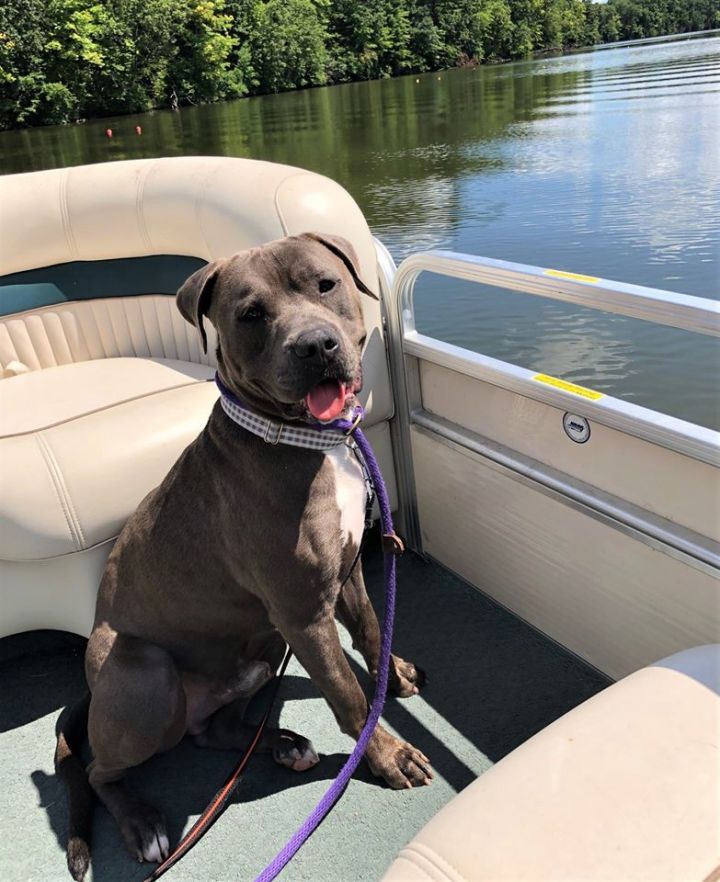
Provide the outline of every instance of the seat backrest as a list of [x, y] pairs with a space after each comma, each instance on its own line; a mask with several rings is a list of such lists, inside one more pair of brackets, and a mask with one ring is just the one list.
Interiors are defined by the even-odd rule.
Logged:
[[[340, 185], [320, 175], [292, 167], [259, 161], [219, 157], [181, 157], [106, 163], [0, 177], [0, 368], [5, 376], [93, 358], [140, 355], [177, 358], [213, 364], [214, 339], [209, 334], [209, 357], [203, 357], [190, 328], [179, 317], [171, 297], [180, 281], [201, 263], [285, 236], [311, 231], [345, 236], [353, 245], [359, 257], [361, 275], [368, 286], [379, 293], [376, 253], [370, 230], [357, 204]], [[363, 363], [370, 425], [391, 417], [392, 403], [379, 304], [363, 296], [368, 343]], [[106, 291], [82, 290], [83, 271], [102, 265], [111, 281]], [[164, 278], [174, 279], [171, 289], [159, 290], [157, 260], [173, 263]], [[148, 261], [145, 288], [124, 290], [122, 280], [143, 275], [142, 260]], [[75, 267], [78, 271], [75, 281], [59, 287], [54, 276], [73, 277]]]

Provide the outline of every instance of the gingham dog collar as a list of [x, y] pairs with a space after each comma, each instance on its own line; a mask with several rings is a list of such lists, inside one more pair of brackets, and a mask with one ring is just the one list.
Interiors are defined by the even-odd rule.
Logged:
[[216, 373], [215, 380], [221, 394], [221, 406], [228, 417], [238, 425], [261, 438], [267, 443], [274, 445], [280, 444], [320, 451], [330, 450], [347, 441], [351, 432], [361, 421], [364, 414], [363, 409], [359, 404], [355, 407], [352, 420], [338, 420], [325, 424], [318, 423], [305, 426], [270, 419], [251, 410], [236, 397], [222, 382]]

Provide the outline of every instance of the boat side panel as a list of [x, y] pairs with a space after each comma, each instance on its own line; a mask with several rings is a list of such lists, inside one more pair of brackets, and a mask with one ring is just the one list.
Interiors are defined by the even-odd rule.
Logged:
[[719, 470], [713, 466], [590, 420], [590, 436], [585, 443], [577, 443], [569, 438], [563, 426], [564, 411], [552, 406], [421, 360], [422, 405], [424, 409], [566, 474], [712, 540], [720, 542], [720, 517]]
[[720, 629], [720, 580], [644, 543], [493, 468], [477, 454], [459, 449], [415, 426], [411, 431], [424, 551], [432, 557], [608, 675], [617, 678], [676, 651], [716, 640]]

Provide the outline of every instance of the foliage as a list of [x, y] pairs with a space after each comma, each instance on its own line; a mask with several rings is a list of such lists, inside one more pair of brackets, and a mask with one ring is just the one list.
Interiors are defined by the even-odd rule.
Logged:
[[185, 3], [171, 4], [180, 15], [175, 18], [174, 25], [176, 29], [172, 54], [169, 62], [166, 82], [171, 91], [171, 102], [205, 103], [244, 95], [247, 91], [246, 79], [249, 59], [243, 57], [244, 65], [237, 56], [238, 41], [231, 31], [235, 20], [226, 12], [224, 0], [189, 0]]
[[318, 7], [310, 0], [267, 0], [267, 2], [253, 4], [247, 41], [254, 74], [253, 84], [263, 92], [275, 92], [325, 83], [327, 62], [325, 45], [327, 36], [323, 19]]
[[720, 27], [718, 0], [548, 0], [254, 0], [0, 0], [0, 128], [63, 122], [94, 115], [133, 112], [317, 85], [521, 57], [532, 52]]
[[324, 6], [327, 24], [328, 46], [328, 77], [333, 82], [384, 77], [414, 69], [410, 44], [411, 34], [410, 7], [417, 5], [403, 0], [369, 0], [363, 4], [352, 0], [332, 0]]

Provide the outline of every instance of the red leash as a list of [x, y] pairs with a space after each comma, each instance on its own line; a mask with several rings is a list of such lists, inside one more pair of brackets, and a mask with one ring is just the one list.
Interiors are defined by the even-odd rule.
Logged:
[[250, 744], [222, 787], [217, 793], [205, 810], [171, 853], [143, 882], [155, 882], [188, 852], [192, 849], [226, 809], [230, 798], [239, 784], [242, 775], [258, 745], [268, 720], [283, 676], [292, 655], [292, 651], [288, 648], [275, 679], [274, 685], [265, 710]]

